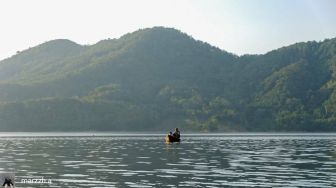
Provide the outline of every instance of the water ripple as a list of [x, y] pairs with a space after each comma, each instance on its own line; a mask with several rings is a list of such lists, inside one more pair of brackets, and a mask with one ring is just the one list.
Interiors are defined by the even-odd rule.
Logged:
[[[25, 176], [42, 176], [47, 179], [52, 179], [52, 184], [48, 187], [184, 187], [309, 187], [336, 187], [336, 136], [331, 134], [316, 135], [308, 134], [299, 135], [291, 134], [259, 134], [243, 135], [239, 134], [231, 135], [199, 135], [185, 136], [180, 144], [165, 144], [161, 135], [150, 135], [149, 137], [126, 135], [121, 136], [104, 134], [96, 136], [81, 135], [71, 136], [67, 135], [63, 136], [52, 135], [38, 136], [0, 137], [0, 172], [14, 171], [18, 181]], [[42, 184], [33, 184], [23, 185], [18, 182], [19, 187], [47, 187]]]

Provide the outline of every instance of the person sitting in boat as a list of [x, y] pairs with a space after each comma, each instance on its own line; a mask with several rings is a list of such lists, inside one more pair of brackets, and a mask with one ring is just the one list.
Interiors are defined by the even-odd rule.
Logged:
[[180, 137], [180, 132], [178, 128], [175, 128], [175, 132], [173, 133], [173, 137], [177, 139], [181, 138]]

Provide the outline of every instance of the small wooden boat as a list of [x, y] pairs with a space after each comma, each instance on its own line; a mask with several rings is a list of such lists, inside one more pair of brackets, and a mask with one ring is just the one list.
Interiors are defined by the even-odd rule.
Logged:
[[165, 137], [165, 141], [168, 142], [180, 142], [180, 138], [176, 138], [170, 135], [168, 135]]

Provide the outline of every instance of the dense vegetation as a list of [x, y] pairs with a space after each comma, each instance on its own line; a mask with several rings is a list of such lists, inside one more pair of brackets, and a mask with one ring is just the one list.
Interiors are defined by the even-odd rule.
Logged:
[[331, 39], [320, 42], [299, 43], [272, 51], [263, 55], [253, 55], [237, 56], [196, 40], [185, 34], [170, 28], [155, 27], [141, 30], [125, 35], [118, 39], [103, 40], [92, 46], [82, 46], [67, 40], [54, 40], [26, 50], [0, 62], [0, 131], [49, 131], [126, 130], [142, 131], [146, 130], [165, 131], [177, 126], [184, 130], [221, 131], [336, 131], [336, 39]]

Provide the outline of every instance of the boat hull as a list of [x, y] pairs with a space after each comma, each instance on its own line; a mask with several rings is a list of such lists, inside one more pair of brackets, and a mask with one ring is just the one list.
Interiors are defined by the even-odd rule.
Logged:
[[165, 138], [165, 141], [168, 142], [180, 142], [180, 139], [178, 138], [174, 138], [173, 136], [169, 135], [168, 134]]

